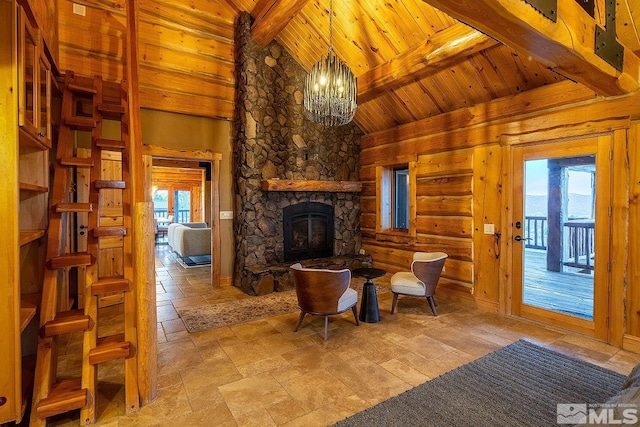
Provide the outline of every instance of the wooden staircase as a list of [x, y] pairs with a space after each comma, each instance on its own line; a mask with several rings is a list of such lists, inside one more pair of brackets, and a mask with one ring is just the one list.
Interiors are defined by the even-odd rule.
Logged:
[[[45, 425], [48, 417], [79, 409], [81, 425], [94, 423], [98, 391], [98, 365], [117, 359], [124, 359], [125, 398], [128, 411], [139, 408], [136, 351], [136, 303], [132, 261], [131, 214], [130, 174], [128, 169], [129, 147], [128, 91], [126, 83], [103, 82], [100, 77], [89, 78], [77, 76], [68, 71], [65, 76], [59, 136], [54, 166], [45, 274], [40, 315], [40, 335], [38, 345], [34, 389], [30, 422], [32, 426]], [[57, 367], [59, 336], [76, 332], [83, 333], [82, 370], [77, 378], [58, 378]], [[109, 336], [100, 336], [99, 307], [110, 303], [124, 303], [123, 325], [109, 325], [109, 330], [120, 329], [119, 333]], [[70, 269], [76, 269], [78, 279], [77, 308], [72, 310], [73, 302], [69, 292]], [[79, 175], [89, 167], [88, 200], [80, 200]], [[90, 135], [90, 157], [77, 155], [82, 152], [78, 142]], [[108, 139], [103, 136], [104, 119], [109, 120], [109, 133], [119, 133], [119, 139]], [[87, 224], [77, 232], [75, 227], [86, 220]], [[83, 250], [71, 252], [75, 245]], [[119, 132], [114, 131], [119, 122]]]

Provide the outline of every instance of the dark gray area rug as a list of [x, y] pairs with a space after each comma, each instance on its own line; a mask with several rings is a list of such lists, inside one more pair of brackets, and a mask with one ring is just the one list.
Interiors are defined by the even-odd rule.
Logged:
[[339, 427], [356, 426], [452, 426], [557, 426], [557, 404], [586, 403], [603, 403], [621, 389], [626, 377], [620, 374], [533, 344], [523, 340], [507, 346], [350, 417], [335, 424]]

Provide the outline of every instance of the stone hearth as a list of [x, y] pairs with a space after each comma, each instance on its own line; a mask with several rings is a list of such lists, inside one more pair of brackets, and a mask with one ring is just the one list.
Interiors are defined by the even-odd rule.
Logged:
[[305, 202], [316, 202], [334, 206], [334, 255], [337, 259], [358, 254], [361, 245], [359, 193], [262, 191], [260, 181], [273, 178], [290, 179], [358, 181], [359, 161], [361, 131], [352, 123], [341, 127], [327, 128], [305, 120], [303, 106], [303, 84], [306, 73], [276, 41], [263, 48], [251, 40], [251, 16], [245, 12], [239, 18], [236, 37], [237, 59], [237, 107], [234, 131], [235, 215], [234, 224], [236, 250], [234, 284], [249, 294], [262, 294], [281, 289], [277, 286], [264, 286], [256, 273], [284, 263], [283, 211], [285, 207]]

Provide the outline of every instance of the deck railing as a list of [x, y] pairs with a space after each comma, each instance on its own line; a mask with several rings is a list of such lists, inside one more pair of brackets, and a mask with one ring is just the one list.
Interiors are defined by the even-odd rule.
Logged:
[[[593, 270], [594, 246], [594, 222], [591, 220], [571, 220], [563, 223], [564, 231], [564, 240], [565, 253], [563, 264], [566, 266], [583, 269]], [[548, 245], [547, 239], [548, 231], [547, 217], [543, 216], [525, 216], [524, 233], [525, 248], [533, 249], [548, 250]]]
[[547, 225], [547, 217], [543, 216], [525, 216], [524, 234], [525, 248], [547, 250], [547, 236], [548, 232]]
[[[177, 210], [177, 218], [174, 218], [174, 222], [182, 223], [186, 222], [190, 222], [190, 210], [187, 209], [183, 210]], [[160, 208], [161, 209], [154, 209], [154, 217], [159, 218], [168, 218], [168, 210]]]
[[594, 255], [594, 221], [576, 221], [574, 220], [563, 223], [566, 231], [565, 240], [567, 249], [566, 256], [566, 260], [563, 264], [570, 267], [591, 270], [595, 269], [592, 262]]

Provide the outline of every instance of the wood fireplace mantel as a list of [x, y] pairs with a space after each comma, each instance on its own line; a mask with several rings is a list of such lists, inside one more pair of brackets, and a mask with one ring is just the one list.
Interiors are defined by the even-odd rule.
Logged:
[[340, 181], [318, 180], [291, 180], [270, 179], [262, 181], [262, 191], [294, 191], [327, 192], [362, 192], [362, 183], [359, 181]]

